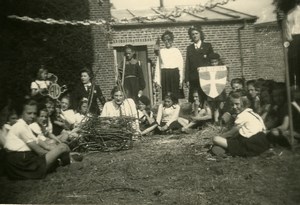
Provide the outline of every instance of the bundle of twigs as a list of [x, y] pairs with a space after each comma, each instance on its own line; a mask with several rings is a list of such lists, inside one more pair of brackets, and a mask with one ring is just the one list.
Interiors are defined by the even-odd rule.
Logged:
[[132, 149], [132, 137], [134, 133], [133, 124], [136, 119], [132, 117], [128, 117], [124, 116], [120, 117], [103, 117], [99, 118], [99, 117], [94, 116], [89, 118], [85, 122], [81, 124], [80, 129], [80, 137], [72, 141], [73, 151], [81, 152], [98, 151], [115, 151], [127, 149]]

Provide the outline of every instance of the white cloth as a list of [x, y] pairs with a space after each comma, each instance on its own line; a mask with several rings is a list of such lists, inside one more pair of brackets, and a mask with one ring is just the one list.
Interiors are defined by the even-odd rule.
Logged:
[[201, 46], [202, 41], [200, 40], [196, 43], [194, 43], [195, 49], [199, 49]]
[[31, 123], [29, 126], [32, 131], [36, 136], [39, 140], [43, 141], [47, 141], [45, 140], [47, 139], [42, 131], [41, 127], [40, 126], [37, 122], [33, 122], [35, 123]]
[[81, 124], [80, 123], [86, 122], [89, 118], [90, 117], [92, 117], [88, 114], [89, 115], [84, 115], [80, 113], [76, 113], [75, 116], [75, 121], [74, 126], [77, 127]]
[[109, 101], [105, 103], [100, 117], [114, 117], [127, 116], [136, 118], [135, 122], [133, 126], [133, 129], [137, 130], [135, 131], [140, 131], [138, 117], [137, 111], [135, 103], [132, 99], [128, 98], [123, 101], [123, 102], [120, 106], [118, 105], [113, 101]]
[[183, 81], [183, 76], [184, 72], [183, 68], [183, 58], [181, 53], [179, 49], [171, 47], [172, 48], [164, 48], [160, 50], [160, 54], [158, 59], [157, 60], [156, 67], [155, 71], [154, 82], [161, 86], [161, 69], [173, 69], [178, 68], [179, 70], [179, 74], [180, 78], [179, 81], [181, 85]]
[[113, 117], [126, 116], [138, 118], [136, 106], [133, 100], [129, 98], [127, 100], [126, 98], [120, 106], [115, 103], [114, 101], [110, 101], [106, 102], [103, 108], [101, 115], [101, 117]]
[[90, 83], [86, 83], [88, 84], [84, 84], [85, 90], [88, 91], [88, 88], [91, 88], [92, 84]]
[[173, 122], [177, 120], [178, 120], [180, 110], [180, 106], [177, 104], [172, 106], [168, 108], [164, 107], [163, 104], [160, 104], [158, 110], [156, 121], [159, 125], [163, 122], [168, 126]]
[[74, 110], [70, 109], [63, 111], [61, 111], [60, 117], [64, 120], [65, 120], [71, 125], [73, 125], [75, 122], [75, 114]]
[[5, 145], [6, 139], [8, 133], [11, 128], [11, 125], [8, 124], [4, 124], [2, 128], [1, 130], [0, 128], [0, 147]]
[[243, 137], [249, 138], [254, 135], [260, 132], [265, 132], [266, 130], [266, 128], [262, 119], [258, 114], [254, 113], [252, 109], [248, 108], [244, 110], [244, 111], [237, 115], [235, 122], [235, 126], [236, 125], [241, 128], [239, 130], [240, 135], [245, 136]]
[[50, 83], [50, 81], [46, 80], [48, 81], [42, 80], [37, 80], [31, 83], [31, 89], [39, 89], [37, 90], [42, 89], [47, 89], [49, 87]]
[[300, 34], [300, 5], [298, 5], [296, 6], [288, 12], [285, 22], [286, 28], [286, 32], [287, 38], [288, 40], [292, 40], [292, 35]]
[[27, 143], [34, 142], [38, 143], [37, 142], [37, 137], [35, 137], [31, 130], [29, 126], [23, 119], [19, 119], [12, 127], [8, 133], [6, 140], [5, 146], [4, 146], [7, 150], [12, 151], [31, 151], [30, 147], [28, 147]]

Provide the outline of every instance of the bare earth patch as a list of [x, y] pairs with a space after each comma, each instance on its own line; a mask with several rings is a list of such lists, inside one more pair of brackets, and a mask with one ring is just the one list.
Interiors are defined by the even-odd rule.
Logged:
[[60, 168], [54, 173], [50, 174], [42, 180], [10, 181], [4, 177], [0, 177], [0, 203], [55, 204], [163, 204], [201, 204], [241, 204], [245, 205], [256, 204], [268, 205], [279, 204], [300, 204], [300, 150], [296, 149], [294, 153], [286, 149], [276, 148], [258, 157], [248, 158], [231, 157], [217, 158], [207, 153], [211, 138], [218, 132], [217, 128], [210, 126], [194, 134], [159, 136], [149, 136], [134, 142], [133, 149], [124, 151], [105, 153], [101, 152], [86, 154], [83, 162]]

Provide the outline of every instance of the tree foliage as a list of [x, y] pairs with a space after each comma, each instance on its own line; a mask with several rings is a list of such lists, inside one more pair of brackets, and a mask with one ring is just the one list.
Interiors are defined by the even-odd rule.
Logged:
[[82, 20], [89, 19], [89, 9], [88, 0], [76, 0], [72, 1], [60, 0], [0, 0], [0, 54], [1, 84], [0, 93], [2, 101], [6, 97], [16, 100], [20, 97], [24, 96], [30, 90], [30, 83], [35, 77], [38, 70], [42, 64], [51, 72], [58, 76], [60, 84], [67, 84], [70, 90], [79, 77], [78, 71], [85, 66], [90, 67], [93, 61], [93, 49], [91, 32], [91, 28], [87, 26], [55, 25], [40, 23], [27, 22], [9, 19], [6, 17], [10, 15], [27, 16], [35, 18], [48, 18], [70, 20]]

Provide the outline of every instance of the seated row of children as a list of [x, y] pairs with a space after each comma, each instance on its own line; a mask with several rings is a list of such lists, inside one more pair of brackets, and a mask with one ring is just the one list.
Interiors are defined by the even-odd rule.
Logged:
[[[286, 99], [285, 84], [261, 79], [247, 82], [247, 91], [243, 90], [242, 81], [236, 78], [232, 82], [232, 90], [221, 107], [213, 107], [208, 99], [201, 106], [198, 91], [193, 92], [194, 101], [192, 105], [192, 111], [187, 119], [181, 116], [181, 107], [178, 103], [178, 99], [171, 93], [167, 94], [162, 104], [159, 105], [155, 118], [150, 106], [150, 100], [144, 96], [140, 97], [137, 106], [132, 99], [126, 99], [122, 88], [117, 86], [112, 89], [111, 96], [112, 100], [105, 103], [100, 117], [107, 117], [130, 116], [136, 118], [135, 130], [137, 135], [144, 135], [154, 132], [158, 134], [166, 134], [175, 130], [185, 132], [189, 129], [201, 126], [207, 122], [214, 122], [214, 109], [219, 109], [220, 116], [218, 120], [225, 124], [234, 124], [228, 131], [213, 138], [214, 148], [225, 148], [231, 155], [246, 156], [252, 156], [257, 155], [268, 149], [270, 143], [288, 145], [287, 139], [289, 124], [288, 114], [286, 110]], [[60, 164], [70, 164], [70, 149], [66, 143], [71, 139], [79, 136], [80, 124], [90, 116], [88, 112], [88, 101], [82, 100], [77, 111], [70, 109], [70, 97], [66, 95], [57, 101], [47, 98], [38, 104], [29, 100], [22, 105], [21, 112], [12, 111], [7, 119], [7, 124], [2, 127], [1, 142], [6, 150], [6, 166], [10, 177], [18, 179], [27, 178], [40, 178]], [[294, 124], [299, 124], [299, 113], [300, 93], [296, 89], [293, 93], [293, 110]], [[300, 133], [299, 128], [295, 126], [296, 137]], [[19, 167], [27, 167], [21, 171]]]

